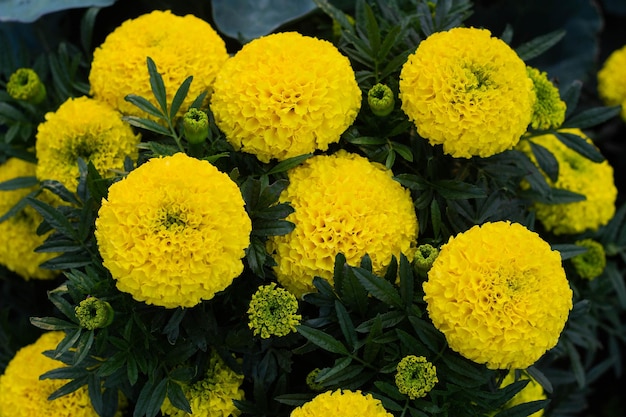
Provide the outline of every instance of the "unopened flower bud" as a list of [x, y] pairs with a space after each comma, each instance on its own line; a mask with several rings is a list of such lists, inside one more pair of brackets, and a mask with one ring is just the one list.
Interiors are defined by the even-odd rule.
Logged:
[[416, 399], [426, 396], [432, 389], [438, 381], [436, 367], [422, 356], [409, 355], [405, 357], [398, 363], [395, 378], [396, 385], [400, 393], [407, 395], [411, 399]]
[[80, 302], [75, 309], [75, 313], [81, 326], [89, 330], [106, 327], [112, 323], [114, 316], [114, 311], [110, 304], [107, 302], [94, 297], [90, 297]]
[[44, 85], [35, 71], [27, 68], [20, 68], [10, 76], [7, 86], [7, 91], [10, 96], [17, 100], [22, 100], [35, 105], [41, 103], [46, 97], [46, 90]]
[[438, 249], [429, 244], [423, 244], [418, 247], [415, 254], [413, 263], [416, 271], [422, 275], [425, 275], [429, 271], [437, 257], [439, 253]]
[[578, 246], [586, 248], [587, 252], [578, 255], [571, 258], [571, 261], [576, 271], [580, 276], [582, 278], [591, 280], [601, 275], [605, 269], [606, 263], [606, 256], [604, 248], [600, 243], [591, 239], [585, 239], [574, 243]]
[[384, 117], [388, 115], [394, 110], [395, 100], [393, 92], [388, 86], [379, 83], [373, 86], [368, 93], [368, 103], [371, 110], [376, 116]]
[[268, 285], [262, 286], [253, 294], [248, 310], [249, 320], [249, 328], [254, 330], [254, 335], [260, 334], [261, 338], [266, 339], [272, 336], [284, 336], [297, 330], [295, 326], [300, 325], [301, 315], [297, 314], [298, 304], [296, 297], [285, 289], [276, 287], [275, 282]]
[[322, 391], [324, 388], [324, 386], [316, 381], [317, 376], [321, 370], [320, 368], [316, 368], [307, 374], [306, 379], [306, 383], [309, 388], [313, 391]]
[[184, 135], [189, 143], [194, 145], [203, 143], [209, 135], [209, 120], [206, 113], [196, 108], [190, 108], [185, 114], [183, 120]]

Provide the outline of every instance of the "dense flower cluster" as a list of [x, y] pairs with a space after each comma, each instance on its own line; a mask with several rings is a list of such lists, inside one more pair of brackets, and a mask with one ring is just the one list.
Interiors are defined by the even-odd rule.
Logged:
[[50, 332], [42, 334], [36, 342], [20, 349], [9, 363], [4, 374], [0, 376], [0, 417], [38, 417], [43, 416], [66, 417], [99, 417], [90, 402], [86, 385], [69, 394], [52, 401], [47, 400], [49, 396], [68, 382], [67, 380], [53, 379], [39, 380], [40, 375], [48, 371], [65, 366], [62, 363], [44, 356], [42, 352], [55, 349], [64, 336], [64, 332]]
[[[535, 203], [536, 216], [547, 229], [557, 234], [572, 234], [581, 233], [588, 230], [596, 230], [601, 226], [606, 225], [615, 213], [616, 207], [617, 189], [614, 182], [613, 169], [607, 160], [596, 164], [565, 145], [555, 135], [549, 134], [529, 139], [551, 151], [559, 163], [559, 171], [557, 181], [553, 182], [545, 175], [547, 181], [553, 187], [575, 192], [583, 195], [587, 198], [582, 201], [562, 204]], [[530, 156], [531, 160], [536, 161], [530, 150], [530, 145], [525, 141], [521, 141], [519, 148]], [[567, 129], [562, 132], [575, 134], [584, 138], [591, 144], [591, 140], [578, 129]]]
[[301, 319], [301, 315], [297, 314], [298, 306], [298, 302], [295, 296], [282, 288], [277, 288], [275, 283], [270, 283], [269, 285], [261, 286], [253, 295], [247, 312], [249, 317], [249, 328], [253, 330], [255, 335], [260, 334], [261, 338], [267, 339], [272, 336], [284, 336], [292, 332], [296, 331], [296, 325], [300, 324]]
[[326, 417], [331, 416], [354, 417], [392, 417], [392, 415], [385, 410], [380, 400], [373, 398], [371, 394], [362, 394], [361, 391], [339, 390], [334, 391], [328, 391], [318, 395], [308, 402], [292, 411], [289, 417]]
[[34, 104], [40, 104], [46, 97], [46, 88], [35, 71], [29, 68], [20, 68], [11, 75], [6, 87], [8, 94], [13, 98], [17, 100], [22, 100]]
[[601, 99], [608, 105], [622, 105], [621, 118], [626, 120], [626, 77], [624, 77], [623, 70], [626, 65], [626, 45], [614, 51], [613, 51], [604, 63], [597, 75], [598, 83], [598, 92]]
[[242, 258], [250, 240], [251, 222], [244, 208], [244, 203], [240, 190], [232, 180], [209, 163], [179, 153], [169, 157], [152, 159], [133, 171], [126, 178], [110, 186], [107, 200], [103, 201], [96, 223], [96, 236], [104, 266], [108, 268], [121, 291], [129, 293], [137, 300], [170, 308], [179, 307], [191, 307], [225, 289], [243, 270]]
[[[521, 379], [524, 380], [529, 380], [528, 384], [510, 400], [503, 406], [503, 409], [508, 409], [520, 404], [541, 400], [545, 400], [547, 397], [542, 386], [530, 376], [522, 372]], [[515, 382], [515, 371], [511, 370], [506, 376], [499, 387], [503, 388]], [[528, 416], [529, 417], [541, 417], [544, 415], [544, 411], [540, 410]]]
[[156, 10], [150, 13], [126, 21], [107, 36], [103, 44], [95, 49], [89, 77], [91, 92], [95, 98], [106, 102], [124, 114], [152, 118], [123, 98], [132, 93], [146, 98], [159, 108], [152, 95], [146, 63], [147, 56], [152, 58], [163, 78], [167, 97], [167, 103], [171, 102], [178, 88], [187, 77], [194, 76], [187, 96], [179, 111], [179, 115], [184, 113], [196, 97], [204, 91], [210, 91], [217, 72], [228, 58], [225, 43], [216, 32], [207, 22], [192, 15], [177, 16], [168, 11]]
[[587, 252], [575, 256], [570, 259], [576, 271], [579, 275], [582, 278], [591, 280], [599, 276], [603, 273], [606, 266], [606, 254], [602, 244], [592, 239], [584, 239], [574, 243], [578, 246], [586, 248]]
[[349, 61], [329, 42], [291, 32], [273, 34], [256, 39], [247, 44], [223, 66], [215, 81], [211, 105], [217, 125], [235, 148], [256, 155], [259, 160], [266, 162], [273, 158], [280, 160], [312, 152], [317, 149], [326, 150], [329, 144], [339, 141], [340, 136], [354, 121], [361, 105], [361, 93]]
[[280, 201], [289, 202], [296, 211], [286, 218], [295, 224], [295, 229], [287, 235], [272, 237], [268, 242], [268, 251], [273, 254], [277, 264], [274, 269], [281, 284], [290, 291], [299, 297], [308, 292], [314, 291], [313, 278], [319, 276], [332, 282], [335, 256], [340, 253], [344, 254], [348, 263], [356, 266], [367, 253], [371, 257], [374, 273], [382, 274], [394, 254], [398, 259], [402, 252], [412, 261], [418, 229], [418, 224], [410, 193], [392, 178], [392, 173], [382, 165], [371, 162], [365, 158], [342, 150], [332, 155], [320, 155], [311, 158], [301, 165], [288, 172], [290, 183], [280, 196]]
[[204, 378], [188, 386], [183, 387], [184, 393], [191, 406], [192, 413], [190, 414], [173, 406], [167, 398], [160, 409], [162, 413], [171, 417], [235, 417], [240, 415], [241, 411], [237, 409], [233, 401], [236, 400], [240, 401], [244, 399], [244, 392], [241, 386], [245, 376], [236, 373], [226, 365], [216, 352], [212, 352], [207, 372]]
[[79, 171], [78, 159], [82, 158], [86, 162], [92, 162], [95, 168], [104, 176], [112, 176], [110, 170], [123, 169], [125, 157], [136, 159], [138, 153], [137, 146], [141, 137], [135, 134], [129, 125], [123, 122], [119, 113], [106, 104], [87, 97], [69, 98], [56, 111], [45, 114], [46, 121], [38, 125], [36, 148], [38, 160], [36, 175], [41, 180], [57, 180], [69, 189], [75, 191], [78, 183]]
[[566, 104], [560, 97], [559, 90], [547, 77], [547, 73], [529, 66], [526, 71], [533, 82], [533, 88], [536, 96], [536, 100], [533, 109], [531, 124], [532, 128], [537, 129], [547, 129], [559, 127], [564, 121], [566, 109]]
[[445, 336], [451, 348], [467, 358], [479, 363], [485, 363], [490, 369], [525, 368], [531, 365], [556, 344], [572, 307], [572, 293], [563, 269], [560, 255], [535, 233], [516, 223], [496, 222], [473, 227], [467, 231], [452, 237], [442, 248], [438, 257], [428, 275], [428, 281], [423, 284], [428, 313], [433, 323]]
[[[30, 206], [26, 206], [18, 213], [0, 224], [0, 264], [15, 272], [27, 280], [32, 278], [39, 279], [46, 279], [53, 278], [57, 273], [38, 266], [58, 254], [52, 253], [38, 253], [33, 251], [45, 241], [49, 234], [38, 235], [36, 231], [42, 220], [41, 216]], [[34, 176], [36, 168], [34, 164], [12, 157], [0, 166], [0, 183], [15, 178]], [[29, 193], [33, 191], [34, 187], [7, 191], [0, 191], [0, 215], [4, 215]]]
[[432, 144], [442, 144], [444, 152], [453, 156], [467, 158], [474, 156], [487, 157], [512, 148], [518, 142], [530, 123], [535, 99], [532, 80], [528, 77], [525, 64], [509, 46], [500, 39], [492, 37], [488, 30], [472, 28], [455, 28], [445, 32], [436, 32], [420, 43], [415, 52], [402, 67], [399, 86], [402, 109], [415, 124], [418, 133]]
[[400, 393], [407, 395], [411, 399], [415, 399], [423, 397], [433, 389], [438, 380], [435, 366], [422, 356], [408, 355], [403, 358], [397, 365], [395, 380], [397, 386]]

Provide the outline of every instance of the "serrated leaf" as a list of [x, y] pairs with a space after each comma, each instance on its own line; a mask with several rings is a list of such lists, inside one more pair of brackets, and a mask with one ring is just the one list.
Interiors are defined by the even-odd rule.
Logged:
[[165, 118], [163, 112], [153, 105], [150, 101], [143, 97], [133, 94], [129, 94], [124, 97], [124, 100], [134, 105], [144, 112], [161, 119]]
[[348, 355], [349, 353], [346, 347], [339, 341], [332, 336], [322, 331], [304, 325], [296, 326], [297, 332], [300, 334], [312, 343], [327, 351], [339, 354]]
[[563, 132], [555, 132], [554, 135], [564, 144], [568, 147], [591, 161], [597, 163], [602, 162], [606, 159], [595, 146], [579, 135]]
[[358, 341], [357, 336], [354, 325], [350, 316], [347, 310], [339, 300], [335, 300], [335, 309], [340, 327], [347, 344], [352, 348], [352, 351], [356, 350]]
[[133, 126], [145, 129], [162, 135], [170, 137], [171, 136], [171, 132], [162, 126], [152, 120], [147, 119], [134, 116], [123, 116], [122, 119], [127, 122]]
[[373, 296], [391, 306], [402, 308], [402, 299], [393, 285], [387, 281], [364, 269], [360, 268], [355, 268], [353, 271], [355, 275], [363, 287]]
[[186, 97], [189, 91], [190, 86], [193, 80], [193, 76], [190, 76], [185, 79], [176, 92], [173, 98], [170, 109], [169, 114], [170, 119], [173, 120], [178, 112]]
[[619, 115], [621, 111], [621, 106], [614, 106], [610, 107], [597, 107], [588, 109], [574, 115], [568, 119], [562, 124], [562, 128], [576, 128], [583, 129], [593, 127], [609, 120]]
[[155, 63], [151, 57], [147, 57], [147, 64], [150, 81], [151, 88], [154, 96], [162, 111], [163, 115], [167, 115], [167, 98], [166, 91], [162, 76], [158, 71]]
[[367, 38], [374, 56], [376, 56], [380, 47], [381, 40], [380, 31], [376, 17], [370, 5], [366, 3], [363, 3], [365, 15], [365, 19], [367, 35]]
[[565, 36], [566, 32], [565, 30], [557, 30], [535, 38], [530, 41], [523, 44], [516, 48], [517, 55], [524, 61], [527, 61], [542, 54], [558, 43]]
[[261, 219], [253, 222], [252, 235], [257, 236], [265, 237], [266, 236], [278, 236], [285, 235], [291, 232], [295, 228], [295, 224], [289, 221], [285, 220], [265, 220]]

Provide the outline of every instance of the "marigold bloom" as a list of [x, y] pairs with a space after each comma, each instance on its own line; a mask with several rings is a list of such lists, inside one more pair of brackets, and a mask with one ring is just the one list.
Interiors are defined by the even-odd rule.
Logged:
[[235, 417], [241, 414], [233, 402], [233, 400], [243, 401], [245, 393], [241, 387], [245, 376], [236, 373], [225, 364], [218, 354], [212, 352], [206, 376], [202, 379], [189, 386], [183, 386], [183, 391], [191, 407], [192, 415], [173, 406], [167, 398], [160, 409], [162, 413], [171, 417]]
[[297, 314], [298, 304], [296, 297], [291, 293], [282, 288], [277, 288], [275, 282], [271, 284], [259, 287], [257, 291], [253, 294], [247, 313], [249, 318], [249, 328], [254, 330], [254, 335], [260, 334], [261, 338], [266, 339], [272, 336], [284, 336], [292, 332], [296, 331], [296, 325], [300, 324], [302, 316]]
[[[548, 176], [544, 175], [547, 181], [552, 187], [564, 189], [582, 194], [587, 198], [583, 201], [561, 204], [550, 204], [538, 203], [534, 205], [537, 219], [541, 221], [546, 229], [556, 234], [572, 234], [581, 233], [588, 230], [594, 231], [608, 223], [615, 213], [616, 207], [617, 189], [614, 182], [613, 169], [607, 160], [596, 164], [565, 145], [553, 135], [549, 134], [529, 139], [546, 148], [553, 153], [559, 164], [559, 174], [556, 182], [551, 181]], [[522, 141], [518, 148], [526, 153], [535, 163], [536, 161], [528, 143]], [[589, 143], [593, 142], [579, 129], [566, 129], [562, 132], [575, 134], [585, 138]]]
[[371, 394], [362, 394], [360, 390], [355, 391], [345, 390], [337, 390], [332, 392], [328, 391], [318, 395], [308, 402], [292, 411], [289, 417], [326, 417], [331, 416], [354, 417], [392, 417], [392, 414], [385, 410], [380, 400], [373, 398]]
[[184, 80], [190, 76], [194, 77], [187, 96], [181, 106], [178, 115], [183, 115], [196, 97], [205, 90], [210, 92], [217, 72], [228, 58], [224, 41], [208, 23], [192, 15], [177, 16], [168, 11], [155, 10], [150, 13], [126, 21], [107, 36], [103, 44], [95, 49], [89, 77], [93, 97], [106, 102], [124, 114], [150, 118], [154, 118], [123, 99], [127, 94], [135, 94], [150, 100], [159, 109], [151, 89], [146, 63], [148, 57], [152, 58], [163, 78], [168, 103], [171, 103], [175, 93]]
[[591, 239], [584, 239], [574, 243], [578, 246], [586, 248], [587, 252], [575, 256], [570, 259], [576, 271], [579, 275], [582, 278], [591, 280], [601, 275], [606, 267], [606, 254], [604, 248], [601, 243]]
[[119, 113], [105, 104], [87, 97], [79, 98], [70, 98], [55, 111], [46, 114], [45, 121], [38, 126], [36, 148], [38, 160], [36, 175], [41, 180], [57, 180], [70, 190], [75, 191], [78, 184], [79, 171], [78, 157], [92, 163], [102, 176], [111, 176], [110, 170], [123, 169], [126, 156], [136, 159], [138, 153], [137, 146], [141, 137], [135, 134], [128, 123], [123, 122]]
[[22, 100], [36, 105], [42, 102], [46, 97], [46, 90], [44, 85], [35, 71], [29, 68], [20, 68], [10, 76], [7, 86], [7, 93], [13, 98], [17, 100]]
[[104, 265], [111, 273], [119, 290], [130, 293], [136, 300], [169, 308], [191, 307], [225, 289], [243, 270], [242, 258], [250, 240], [251, 222], [244, 208], [244, 202], [238, 187], [226, 174], [220, 172], [209, 163], [179, 153], [169, 157], [152, 159], [131, 172], [126, 178], [112, 185], [97, 217], [95, 234]]
[[[58, 255], [54, 253], [38, 253], [33, 250], [43, 244], [49, 233], [39, 236], [36, 231], [43, 219], [32, 207], [28, 205], [15, 215], [0, 224], [0, 260], [0, 264], [15, 272], [27, 280], [32, 278], [39, 279], [51, 279], [57, 274], [53, 271], [40, 268], [40, 264]], [[0, 182], [20, 177], [34, 176], [36, 168], [34, 164], [12, 157], [0, 166]], [[34, 191], [35, 187], [5, 191], [0, 191], [0, 215], [4, 215], [29, 193]]]
[[489, 369], [525, 368], [531, 365], [556, 344], [572, 307], [572, 293], [562, 266], [560, 254], [536, 234], [518, 223], [496, 222], [473, 227], [467, 231], [454, 236], [442, 247], [439, 255], [428, 274], [428, 281], [423, 284], [428, 313], [433, 323], [445, 336], [451, 348], [465, 357], [478, 363], [485, 363]]
[[559, 127], [563, 122], [565, 117], [566, 107], [565, 101], [561, 100], [558, 88], [547, 78], [547, 73], [532, 67], [527, 67], [527, 72], [533, 83], [533, 88], [536, 96], [536, 100], [533, 109], [531, 124], [532, 128], [537, 129], [547, 129]]
[[474, 156], [487, 157], [512, 148], [518, 142], [530, 123], [535, 99], [532, 82], [526, 72], [526, 66], [513, 50], [500, 39], [492, 37], [488, 30], [472, 28], [455, 28], [445, 32], [436, 32], [421, 42], [415, 52], [402, 67], [399, 87], [403, 110], [415, 124], [418, 133], [433, 145], [442, 144], [444, 152], [453, 156], [467, 158]]
[[435, 366], [422, 356], [409, 355], [404, 357], [397, 365], [397, 372], [395, 376], [395, 381], [400, 393], [408, 395], [410, 399], [416, 399], [426, 396], [434, 387], [438, 380]]
[[[54, 350], [63, 338], [65, 333], [56, 331], [44, 333], [32, 344], [21, 348], [9, 363], [4, 374], [0, 376], [0, 417], [28, 417], [43, 416], [66, 417], [99, 417], [91, 404], [87, 388], [84, 386], [69, 394], [51, 401], [47, 399], [52, 393], [66, 384], [69, 380], [51, 379], [40, 380], [39, 376], [48, 371], [58, 368], [65, 367], [63, 363], [44, 356], [42, 352], [48, 350]], [[117, 416], [122, 414], [118, 412]]]
[[626, 65], [626, 45], [612, 52], [606, 60], [597, 75], [598, 85], [598, 92], [600, 97], [606, 105], [622, 105], [621, 118], [626, 120], [626, 79], [623, 70]]
[[273, 158], [280, 160], [312, 152], [317, 149], [326, 150], [329, 144], [338, 141], [341, 135], [355, 120], [361, 104], [361, 92], [356, 82], [354, 73], [348, 60], [329, 42], [291, 32], [274, 34], [256, 39], [247, 44], [223, 66], [216, 78], [211, 104], [217, 126], [223, 131], [231, 144], [238, 150], [256, 155], [260, 161], [267, 162]]
[[392, 178], [392, 173], [381, 164], [373, 163], [362, 157], [342, 150], [333, 155], [321, 155], [310, 158], [301, 165], [288, 172], [290, 184], [280, 196], [280, 202], [290, 202], [295, 211], [286, 218], [295, 224], [295, 229], [287, 235], [271, 237], [268, 241], [268, 252], [273, 254], [277, 264], [274, 269], [280, 283], [298, 297], [315, 290], [312, 281], [316, 275], [333, 283], [334, 260], [337, 254], [342, 253], [350, 265], [356, 266], [367, 253], [371, 257], [374, 273], [383, 274], [393, 255], [398, 259], [402, 252], [412, 261], [419, 227], [410, 193]]
[[[542, 386], [527, 374], [523, 373], [521, 376], [521, 380], [529, 380], [528, 384], [503, 406], [503, 409], [508, 409], [520, 404], [547, 399], [547, 397]], [[503, 388], [515, 382], [515, 371], [511, 369], [502, 382], [499, 388]], [[527, 417], [542, 417], [544, 414], [544, 410], [540, 410]]]

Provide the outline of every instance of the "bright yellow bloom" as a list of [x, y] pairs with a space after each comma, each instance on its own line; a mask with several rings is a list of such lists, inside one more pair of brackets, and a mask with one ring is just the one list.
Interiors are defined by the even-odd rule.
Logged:
[[38, 160], [36, 175], [41, 180], [57, 180], [71, 191], [75, 191], [78, 184], [79, 169], [78, 158], [82, 158], [86, 162], [91, 161], [100, 174], [106, 177], [112, 176], [111, 170], [122, 170], [126, 156], [136, 159], [138, 153], [137, 146], [141, 137], [134, 134], [129, 124], [123, 122], [119, 113], [105, 104], [87, 97], [79, 98], [70, 98], [55, 111], [45, 114], [46, 121], [38, 125], [36, 148]]
[[131, 172], [127, 177], [111, 186], [98, 214], [95, 233], [104, 266], [111, 272], [119, 290], [130, 293], [136, 300], [169, 308], [191, 307], [225, 289], [243, 270], [242, 258], [250, 240], [251, 222], [244, 208], [244, 203], [239, 187], [225, 174], [220, 172], [208, 162], [195, 159], [179, 153], [169, 157], [152, 159]]
[[289, 417], [326, 417], [331, 416], [354, 417], [392, 417], [392, 414], [385, 410], [380, 400], [373, 398], [371, 394], [362, 394], [360, 390], [355, 391], [345, 390], [337, 390], [333, 392], [328, 391], [318, 395], [308, 402], [292, 411]]
[[315, 290], [312, 281], [316, 275], [332, 283], [335, 256], [340, 253], [344, 254], [350, 265], [357, 266], [366, 254], [370, 256], [375, 274], [383, 274], [393, 255], [399, 258], [402, 252], [412, 261], [417, 237], [418, 224], [410, 193], [392, 178], [392, 173], [381, 164], [369, 162], [366, 158], [342, 150], [333, 155], [314, 156], [288, 173], [290, 183], [280, 196], [280, 202], [290, 202], [295, 211], [286, 218], [295, 224], [295, 229], [287, 235], [272, 237], [268, 242], [268, 251], [273, 254], [277, 264], [274, 269], [280, 283], [298, 297]]
[[[40, 264], [59, 254], [53, 253], [37, 253], [33, 251], [41, 245], [50, 234], [38, 235], [36, 231], [43, 219], [31, 206], [27, 206], [18, 213], [0, 224], [0, 263], [26, 279], [49, 279], [54, 277], [57, 273], [39, 267]], [[12, 157], [0, 166], [0, 182], [20, 177], [34, 176], [36, 168], [34, 164]], [[0, 216], [6, 213], [29, 193], [33, 191], [36, 187], [6, 191], [0, 191]]]
[[565, 117], [566, 107], [565, 101], [561, 100], [558, 88], [547, 78], [547, 73], [532, 67], [527, 67], [527, 72], [533, 83], [536, 99], [533, 109], [531, 125], [534, 129], [547, 129], [559, 127], [563, 122]]
[[[510, 400], [503, 406], [503, 409], [508, 409], [520, 404], [547, 399], [547, 397], [542, 386], [531, 377], [523, 372], [520, 380], [529, 380], [528, 384]], [[511, 369], [502, 382], [499, 388], [503, 388], [515, 382], [515, 371]], [[540, 410], [527, 417], [542, 417], [544, 414], [544, 410]]]
[[312, 152], [317, 149], [326, 150], [329, 144], [338, 141], [341, 135], [355, 120], [361, 104], [361, 92], [356, 82], [354, 73], [348, 60], [329, 42], [291, 32], [270, 35], [256, 39], [247, 44], [223, 66], [215, 81], [211, 105], [217, 125], [236, 149], [256, 155], [259, 160], [266, 162], [273, 158], [280, 160]]
[[435, 366], [422, 356], [409, 355], [404, 357], [398, 364], [395, 379], [396, 384], [400, 393], [407, 395], [411, 399], [416, 399], [426, 396], [434, 387], [438, 380]]
[[275, 283], [262, 286], [253, 294], [247, 313], [249, 318], [249, 328], [254, 330], [254, 335], [260, 334], [261, 338], [266, 339], [272, 336], [283, 336], [296, 331], [296, 325], [300, 324], [302, 316], [297, 314], [298, 304], [296, 297], [291, 293], [282, 288], [277, 288]]
[[606, 266], [606, 254], [604, 248], [601, 243], [591, 239], [584, 239], [574, 243], [578, 246], [586, 248], [587, 252], [575, 256], [570, 259], [576, 271], [581, 278], [591, 280], [599, 276], [603, 273]]
[[[557, 181], [553, 182], [545, 175], [546, 180], [552, 187], [560, 188], [579, 193], [585, 196], [586, 200], [572, 203], [560, 204], [550, 204], [538, 203], [534, 205], [537, 219], [541, 221], [546, 229], [556, 234], [575, 234], [590, 230], [594, 231], [608, 223], [615, 213], [616, 207], [617, 189], [614, 182], [613, 169], [607, 160], [600, 163], [592, 162], [575, 151], [569, 148], [554, 136], [550, 134], [528, 139], [543, 146], [553, 153], [559, 164], [559, 171]], [[519, 148], [535, 162], [534, 158], [526, 141], [521, 141]], [[562, 131], [584, 137], [589, 143], [593, 142], [579, 129], [566, 129]]]
[[178, 115], [183, 115], [197, 96], [205, 90], [210, 92], [217, 72], [228, 58], [224, 41], [208, 23], [192, 15], [177, 16], [168, 11], [155, 11], [124, 22], [105, 38], [104, 43], [95, 50], [89, 77], [91, 92], [95, 98], [106, 102], [124, 114], [152, 118], [137, 107], [123, 99], [127, 94], [134, 94], [147, 98], [158, 108], [151, 89], [147, 67], [147, 57], [152, 58], [163, 78], [169, 104], [172, 100], [178, 88], [187, 77], [194, 76], [187, 96], [180, 109]]
[[[48, 371], [66, 366], [61, 362], [51, 359], [43, 355], [43, 351], [55, 349], [64, 336], [64, 332], [49, 332], [43, 334], [35, 343], [21, 348], [9, 363], [4, 374], [0, 376], [0, 417], [38, 417], [43, 416], [66, 417], [99, 417], [90, 402], [88, 391], [86, 385], [69, 394], [52, 401], [47, 400], [50, 395], [69, 381], [57, 379], [50, 379], [40, 380], [39, 376]], [[119, 411], [116, 416], [122, 415]]]
[[626, 45], [612, 52], [604, 63], [597, 75], [598, 79], [598, 92], [600, 97], [606, 105], [622, 105], [621, 118], [626, 120], [626, 76], [624, 76], [624, 69], [626, 66]]
[[513, 50], [500, 39], [492, 37], [488, 30], [472, 28], [455, 28], [445, 32], [436, 32], [421, 42], [415, 52], [404, 65], [401, 71], [399, 87], [403, 110], [415, 124], [418, 133], [433, 145], [442, 144], [444, 152], [453, 156], [467, 158], [474, 156], [487, 157], [512, 148], [518, 141], [530, 123], [535, 99], [532, 82], [526, 72], [526, 66]]
[[473, 227], [467, 231], [451, 238], [442, 248], [428, 275], [428, 281], [423, 284], [428, 313], [433, 323], [445, 336], [451, 348], [465, 357], [478, 363], [485, 363], [489, 369], [525, 368], [531, 365], [556, 344], [572, 307], [572, 293], [562, 266], [560, 254], [536, 234], [518, 223], [496, 222]]
[[243, 401], [245, 393], [241, 386], [245, 376], [236, 373], [225, 364], [218, 354], [212, 352], [207, 372], [204, 378], [189, 386], [183, 386], [183, 391], [191, 407], [192, 415], [173, 406], [167, 397], [161, 408], [162, 413], [171, 417], [235, 417], [241, 414], [233, 402], [233, 400]]

